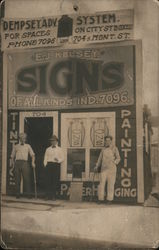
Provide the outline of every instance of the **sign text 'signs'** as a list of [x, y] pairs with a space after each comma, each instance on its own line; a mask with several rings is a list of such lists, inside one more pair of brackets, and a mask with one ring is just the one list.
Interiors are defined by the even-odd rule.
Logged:
[[67, 60], [60, 61], [55, 64], [51, 64], [47, 63], [24, 68], [19, 71], [16, 76], [16, 89], [18, 93], [32, 94], [33, 93], [44, 95], [51, 91], [52, 93], [60, 96], [71, 95], [78, 95], [98, 92], [101, 91], [106, 91], [113, 90], [120, 87], [124, 81], [124, 64], [120, 62], [113, 62], [105, 63], [101, 61], [93, 61], [74, 59], [69, 59]]

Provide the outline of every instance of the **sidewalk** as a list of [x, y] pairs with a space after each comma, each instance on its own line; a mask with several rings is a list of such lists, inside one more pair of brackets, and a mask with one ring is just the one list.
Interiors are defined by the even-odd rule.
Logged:
[[[24, 198], [18, 200], [12, 197], [3, 197], [2, 204], [2, 220], [1, 224], [2, 232], [8, 232], [8, 234], [13, 236], [16, 232], [22, 235], [34, 235], [36, 239], [40, 236], [41, 239], [48, 239], [47, 243], [48, 245], [49, 239], [59, 242], [58, 238], [66, 242], [71, 241], [82, 246], [83, 242], [87, 242], [87, 246], [93, 245], [96, 246], [108, 246], [151, 247], [149, 248], [159, 246], [159, 209], [155, 207], [132, 206], [122, 205], [98, 205], [94, 202], [90, 202], [72, 203], [74, 202], [60, 200], [47, 202], [39, 199], [33, 199], [29, 200]], [[9, 242], [5, 242], [6, 246]], [[25, 242], [25, 238], [23, 237], [24, 242]]]

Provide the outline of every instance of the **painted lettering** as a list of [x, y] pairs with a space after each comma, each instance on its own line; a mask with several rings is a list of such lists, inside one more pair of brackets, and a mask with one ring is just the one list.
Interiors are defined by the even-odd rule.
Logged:
[[[18, 71], [16, 75], [16, 91], [18, 95], [18, 93], [31, 94], [35, 94], [47, 95], [50, 90], [57, 95], [62, 96], [75, 95], [75, 96], [83, 94], [83, 95], [87, 95], [101, 91], [106, 91], [113, 90], [120, 87], [124, 81], [124, 65], [119, 62], [111, 62], [103, 64], [99, 61], [84, 60], [71, 58], [63, 61], [60, 61], [54, 65], [50, 65], [49, 63], [42, 64], [38, 64], [34, 66], [23, 68]], [[91, 99], [90, 103], [96, 101]], [[14, 100], [11, 101], [14, 107]], [[127, 123], [125, 126], [129, 127]]]

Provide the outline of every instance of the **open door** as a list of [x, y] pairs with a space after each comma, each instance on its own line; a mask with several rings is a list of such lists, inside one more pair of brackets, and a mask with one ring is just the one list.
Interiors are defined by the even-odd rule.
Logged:
[[[52, 134], [56, 134], [58, 137], [58, 119], [57, 112], [21, 112], [20, 115], [20, 132], [25, 132], [27, 135], [27, 141], [31, 146], [35, 154], [36, 172], [37, 186], [38, 196], [42, 196], [45, 190], [45, 171], [43, 163], [45, 151], [46, 149], [49, 145], [49, 138], [50, 138]], [[34, 185], [33, 172], [31, 176], [32, 182], [32, 190], [34, 190], [34, 188], [33, 183]]]

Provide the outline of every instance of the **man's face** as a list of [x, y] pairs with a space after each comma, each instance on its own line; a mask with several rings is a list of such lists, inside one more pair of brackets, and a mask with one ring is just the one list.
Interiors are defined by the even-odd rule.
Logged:
[[25, 143], [26, 141], [26, 136], [22, 136], [19, 138], [21, 143]]
[[111, 140], [110, 138], [105, 138], [105, 146], [108, 147], [110, 146], [112, 141]]
[[51, 140], [50, 144], [51, 142], [51, 146], [56, 146], [57, 145], [57, 141], [55, 140]]

